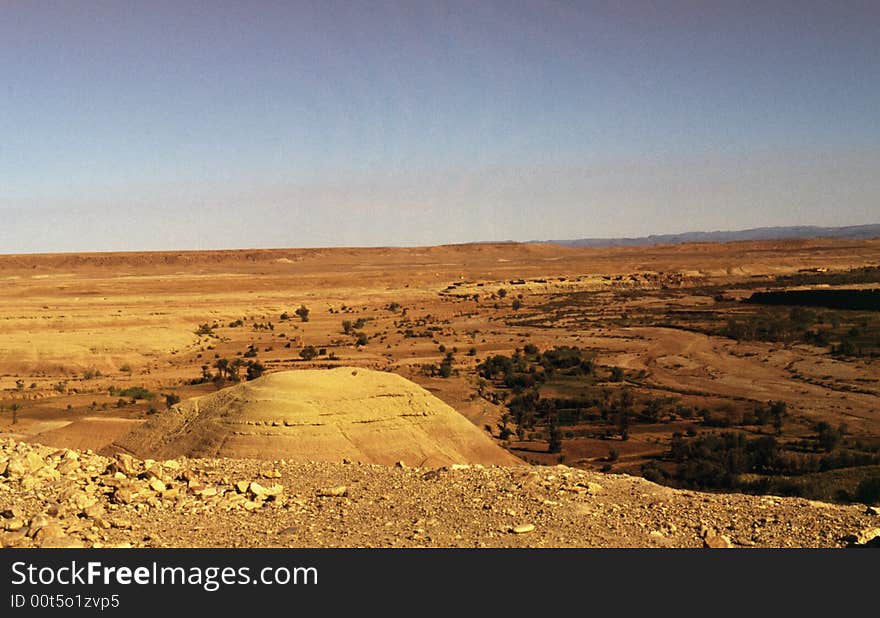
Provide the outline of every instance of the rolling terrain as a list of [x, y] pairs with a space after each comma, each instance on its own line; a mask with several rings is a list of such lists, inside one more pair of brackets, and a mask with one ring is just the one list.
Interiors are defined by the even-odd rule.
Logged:
[[[756, 292], [808, 288], [879, 288], [880, 239], [790, 239], [604, 248], [506, 243], [413, 248], [264, 250], [0, 256], [0, 438], [105, 454], [130, 453], [144, 459], [263, 458], [295, 465], [395, 464], [426, 470], [464, 464], [513, 466], [563, 464], [584, 473], [637, 475], [681, 489], [795, 495], [828, 502], [859, 503], [860, 489], [880, 470], [880, 381], [877, 312], [744, 304]], [[726, 460], [695, 460], [719, 449], [733, 449]]]

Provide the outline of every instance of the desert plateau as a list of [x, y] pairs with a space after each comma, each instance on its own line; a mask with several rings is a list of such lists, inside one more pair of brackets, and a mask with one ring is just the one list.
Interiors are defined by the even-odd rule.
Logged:
[[594, 248], [541, 243], [480, 243], [413, 248], [289, 249], [0, 255], [0, 544], [7, 547], [109, 546], [806, 547], [877, 545], [880, 495], [880, 239], [817, 238]]

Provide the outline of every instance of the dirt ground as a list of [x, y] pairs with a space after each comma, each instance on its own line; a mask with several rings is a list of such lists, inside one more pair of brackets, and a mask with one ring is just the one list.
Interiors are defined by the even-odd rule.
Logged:
[[0, 439], [0, 547], [657, 547], [824, 547], [875, 546], [880, 538], [880, 510], [859, 505], [840, 506], [794, 498], [716, 494], [676, 490], [624, 475], [608, 475], [560, 466], [452, 466], [430, 469], [380, 465], [229, 459], [179, 459], [143, 462], [120, 454], [113, 459], [66, 449], [60, 450]]
[[[725, 398], [784, 399], [798, 416], [846, 422], [855, 435], [880, 436], [880, 408], [875, 384], [880, 376], [875, 358], [844, 362], [809, 347], [750, 342], [656, 326], [558, 324], [549, 329], [509, 325], [531, 308], [573, 292], [666, 289], [681, 291], [708, 285], [753, 284], [772, 276], [812, 269], [842, 270], [880, 265], [880, 241], [796, 240], [578, 250], [551, 245], [502, 243], [403, 249], [321, 249], [0, 256], [0, 435], [63, 447], [100, 450], [164, 407], [165, 393], [185, 398], [208, 394], [227, 384], [193, 383], [220, 358], [244, 358], [248, 352], [269, 371], [348, 365], [395, 372], [424, 387], [485, 431], [496, 424], [503, 409], [478, 395], [473, 367], [490, 354], [508, 354], [530, 342], [541, 348], [570, 344], [596, 349], [599, 362], [644, 372], [642, 384], [666, 393], [689, 392]], [[603, 456], [609, 448], [599, 440], [563, 452], [567, 463]], [[614, 295], [597, 295], [597, 311], [611, 315], [627, 309]], [[454, 351], [453, 375], [444, 379], [423, 368], [441, 363], [447, 351]], [[132, 400], [109, 392], [139, 385], [156, 394], [156, 398]], [[679, 294], [677, 307], [701, 307], [708, 301], [704, 295]], [[649, 453], [659, 447], [640, 433], [626, 449]], [[325, 352], [307, 361], [299, 353], [309, 345]], [[302, 304], [310, 310], [306, 322], [294, 313]], [[342, 321], [364, 323], [345, 334]], [[365, 345], [355, 345], [357, 331], [369, 337]], [[196, 334], [202, 324], [210, 326], [209, 334]]]

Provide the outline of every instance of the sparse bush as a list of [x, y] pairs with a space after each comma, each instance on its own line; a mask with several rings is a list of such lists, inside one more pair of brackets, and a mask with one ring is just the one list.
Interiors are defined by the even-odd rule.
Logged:
[[561, 452], [562, 446], [562, 433], [557, 419], [553, 418], [550, 423], [549, 429], [548, 452], [551, 453], [557, 453]]
[[447, 353], [444, 359], [441, 363], [439, 369], [439, 375], [443, 378], [447, 378], [451, 376], [452, 372], [453, 356], [451, 352]]
[[301, 305], [295, 312], [300, 318], [302, 322], [309, 322], [309, 315], [310, 311], [305, 305]]
[[251, 361], [247, 363], [246, 372], [246, 379], [249, 381], [254, 380], [262, 376], [266, 368], [258, 361]]
[[310, 345], [305, 347], [300, 350], [299, 355], [302, 359], [306, 361], [310, 361], [315, 358], [318, 354], [317, 350], [314, 346]]
[[142, 386], [133, 386], [111, 392], [111, 395], [117, 395], [121, 397], [127, 397], [133, 400], [153, 400], [157, 395]]
[[875, 505], [880, 503], [880, 475], [862, 480], [859, 484], [855, 492], [855, 499], [860, 502], [867, 505]]
[[836, 429], [832, 427], [826, 422], [821, 422], [816, 425], [817, 439], [820, 448], [828, 452], [833, 451], [841, 442], [845, 432], [840, 428]]

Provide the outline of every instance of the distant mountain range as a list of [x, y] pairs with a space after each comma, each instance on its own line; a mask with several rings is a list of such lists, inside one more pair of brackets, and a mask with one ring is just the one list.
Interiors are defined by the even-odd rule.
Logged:
[[837, 238], [866, 239], [880, 237], [880, 224], [839, 227], [800, 226], [766, 227], [735, 231], [690, 232], [677, 234], [654, 235], [632, 238], [591, 238], [560, 240], [536, 241], [574, 247], [646, 246], [660, 244], [676, 244], [698, 242], [721, 242], [813, 238]]

